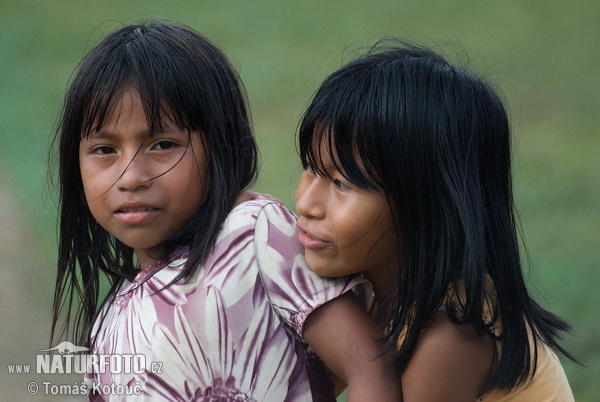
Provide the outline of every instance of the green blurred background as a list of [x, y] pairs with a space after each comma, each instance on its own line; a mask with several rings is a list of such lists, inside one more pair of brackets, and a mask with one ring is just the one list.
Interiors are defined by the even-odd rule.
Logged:
[[517, 202], [532, 263], [527, 273], [533, 295], [545, 306], [572, 322], [574, 334], [564, 339], [564, 346], [585, 362], [587, 368], [563, 362], [577, 401], [597, 401], [600, 394], [600, 269], [600, 159], [599, 155], [600, 67], [600, 2], [584, 1], [394, 1], [189, 1], [0, 1], [0, 129], [3, 141], [0, 151], [0, 189], [6, 202], [0, 204], [0, 217], [9, 224], [0, 231], [20, 237], [16, 246], [12, 237], [1, 241], [15, 262], [4, 268], [3, 278], [15, 276], [6, 299], [19, 300], [17, 311], [3, 305], [3, 314], [15, 323], [1, 330], [0, 355], [32, 335], [19, 320], [25, 309], [48, 318], [54, 278], [56, 209], [54, 192], [47, 179], [47, 151], [67, 83], [79, 60], [100, 38], [120, 25], [149, 17], [182, 21], [208, 36], [229, 55], [245, 82], [264, 163], [257, 189], [275, 195], [291, 208], [299, 167], [294, 144], [296, 125], [314, 90], [326, 75], [348, 60], [348, 54], [382, 36], [396, 36], [440, 47], [449, 55], [468, 55], [470, 66], [488, 76], [505, 93], [515, 133], [515, 182]]

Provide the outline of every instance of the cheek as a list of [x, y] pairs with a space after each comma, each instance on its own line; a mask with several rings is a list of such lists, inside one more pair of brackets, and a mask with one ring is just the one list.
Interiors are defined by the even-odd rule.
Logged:
[[209, 185], [208, 180], [209, 182], [208, 162], [202, 145], [195, 144], [194, 149], [194, 157], [191, 162], [189, 177], [191, 178], [190, 187], [196, 192], [198, 200], [203, 200]]
[[353, 247], [362, 249], [374, 243], [376, 238], [380, 236], [381, 228], [378, 224], [379, 213], [375, 213], [353, 205], [352, 208], [345, 208], [344, 205], [339, 205], [336, 209], [337, 215], [335, 229], [337, 236], [337, 241], [338, 245], [348, 249], [351, 253]]
[[96, 199], [95, 192], [99, 185], [94, 185], [92, 178], [85, 169], [85, 167], [82, 167], [81, 172], [81, 184], [83, 192], [85, 199], [88, 204], [92, 203]]
[[104, 192], [108, 189], [108, 185], [112, 184], [114, 181], [113, 171], [105, 164], [101, 164], [96, 161], [93, 161], [88, 158], [82, 158], [80, 155], [80, 160], [78, 165], [82, 186], [86, 194], [100, 194]]
[[347, 264], [361, 265], [365, 270], [367, 266], [379, 265], [394, 260], [395, 238], [392, 226], [386, 218], [378, 214], [366, 219], [345, 220], [345, 228], [340, 227], [345, 233], [344, 239], [340, 242], [341, 250], [343, 253]]
[[205, 166], [199, 165], [201, 166], [193, 166], [194, 171], [190, 175], [191, 179], [189, 185], [190, 189], [194, 193], [192, 196], [198, 205], [204, 200], [208, 187], [208, 173]]
[[380, 226], [379, 230], [376, 231], [376, 236], [373, 236], [372, 247], [370, 252], [369, 261], [374, 265], [382, 266], [387, 265], [396, 265], [398, 256], [397, 249], [397, 237], [392, 225], [388, 223], [384, 225]]
[[173, 183], [180, 183], [175, 186], [172, 186], [165, 190], [175, 198], [172, 200], [179, 204], [179, 210], [178, 215], [184, 219], [189, 219], [196, 213], [201, 206], [207, 194], [207, 173], [199, 170], [200, 168], [194, 163], [190, 168], [179, 172], [178, 176], [168, 177], [164, 177]]

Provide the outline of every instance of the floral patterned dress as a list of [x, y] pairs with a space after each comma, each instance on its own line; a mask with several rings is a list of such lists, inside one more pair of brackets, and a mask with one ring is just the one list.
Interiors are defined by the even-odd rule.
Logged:
[[[87, 367], [96, 373], [86, 375], [89, 386], [93, 386], [89, 399], [120, 400], [212, 401], [334, 401], [332, 384], [323, 373], [324, 368], [309, 352], [299, 337], [305, 318], [317, 307], [349, 290], [358, 283], [359, 279], [324, 279], [314, 275], [305, 264], [302, 247], [298, 242], [294, 216], [284, 207], [271, 201], [258, 200], [244, 203], [236, 207], [227, 218], [214, 250], [192, 280], [160, 290], [175, 277], [186, 260], [186, 252], [166, 266], [153, 266], [141, 271], [134, 280], [123, 285], [113, 302], [102, 310], [94, 327], [95, 340], [93, 353], [109, 366]], [[144, 356], [142, 370], [136, 370], [119, 361], [119, 356]]]

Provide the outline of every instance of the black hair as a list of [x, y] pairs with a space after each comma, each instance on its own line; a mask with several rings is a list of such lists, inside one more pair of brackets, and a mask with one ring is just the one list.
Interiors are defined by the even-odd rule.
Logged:
[[[502, 100], [484, 80], [452, 64], [434, 51], [412, 44], [399, 41], [383, 41], [367, 53], [331, 74], [318, 89], [302, 119], [299, 130], [299, 150], [302, 164], [321, 175], [328, 175], [319, 150], [321, 143], [329, 147], [329, 158], [345, 178], [357, 186], [381, 191], [390, 208], [401, 254], [395, 284], [396, 290], [389, 319], [388, 346], [397, 350], [395, 364], [401, 371], [408, 363], [420, 336], [440, 309], [444, 309], [454, 323], [472, 325], [479, 334], [488, 334], [502, 345], [498, 364], [487, 384], [488, 389], [509, 389], [528, 380], [534, 371], [539, 340], [572, 358], [558, 343], [558, 333], [570, 329], [566, 323], [537, 304], [527, 291], [520, 260], [518, 225], [513, 203], [511, 176], [511, 145], [509, 121]], [[528, 339], [529, 328], [535, 341], [532, 349]]]
[[189, 247], [189, 258], [173, 282], [189, 279], [199, 268], [200, 264], [214, 246], [219, 232], [240, 191], [250, 186], [255, 180], [258, 168], [258, 153], [247, 108], [245, 91], [237, 74], [224, 54], [206, 38], [190, 28], [179, 24], [156, 21], [148, 21], [135, 25], [125, 26], [111, 33], [96, 45], [82, 60], [66, 94], [53, 147], [58, 147], [59, 223], [58, 269], [53, 307], [52, 337], [54, 338], [59, 316], [66, 310], [62, 334], [67, 333], [79, 344], [88, 345], [93, 322], [101, 304], [101, 276], [108, 277], [110, 288], [103, 303], [113, 297], [124, 279], [132, 279], [138, 271], [133, 250], [112, 236], [95, 221], [86, 203], [79, 165], [79, 142], [101, 127], [112, 106], [131, 87], [138, 91], [147, 117], [150, 132], [161, 130], [165, 117], [170, 119], [183, 131], [201, 133], [207, 156], [207, 190], [200, 206], [193, 217], [164, 243], [159, 258], [165, 262], [182, 246]]

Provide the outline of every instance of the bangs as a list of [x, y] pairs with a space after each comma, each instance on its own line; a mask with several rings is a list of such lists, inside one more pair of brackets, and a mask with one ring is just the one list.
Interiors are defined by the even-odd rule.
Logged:
[[308, 133], [306, 140], [306, 146], [301, 148], [301, 160], [303, 169], [309, 169], [321, 176], [332, 178], [331, 173], [331, 168], [337, 170], [346, 180], [360, 188], [364, 188], [378, 190], [379, 187], [373, 175], [373, 171], [366, 166], [367, 162], [360, 151], [364, 147], [359, 147], [354, 140], [350, 142], [347, 139], [354, 136], [348, 136], [344, 133], [329, 127], [317, 124], [312, 132]]
[[299, 130], [299, 150], [301, 162], [304, 169], [308, 168], [325, 177], [330, 177], [328, 166], [336, 169], [346, 180], [360, 188], [379, 190], [381, 186], [377, 167], [372, 163], [375, 149], [373, 130], [377, 128], [370, 121], [365, 110], [370, 102], [364, 94], [369, 88], [369, 82], [358, 77], [358, 81], [353, 81], [353, 86], [342, 86], [329, 79], [325, 81], [317, 93], [314, 100], [304, 115]]
[[[171, 120], [183, 131], [202, 131], [208, 113], [198, 99], [206, 96], [201, 89], [206, 86], [190, 77], [207, 76], [206, 72], [202, 71], [203, 61], [196, 56], [181, 57], [182, 51], [192, 52], [185, 48], [174, 49], [172, 45], [165, 43], [155, 31], [171, 28], [167, 26], [138, 26], [131, 29], [118, 31], [105, 38], [88, 56], [81, 65], [67, 99], [67, 109], [79, 118], [80, 135], [83, 139], [101, 128], [112, 107], [117, 104], [128, 89], [136, 89], [139, 93], [147, 118], [150, 132], [162, 131], [165, 119]], [[187, 113], [192, 110], [193, 116]]]
[[148, 134], [164, 131], [164, 127], [167, 122], [172, 122], [182, 131], [196, 131], [200, 132], [200, 129], [194, 129], [190, 120], [182, 111], [177, 109], [165, 99], [164, 95], [145, 92], [142, 91], [139, 84], [129, 79], [125, 79], [119, 86], [119, 82], [115, 87], [102, 86], [97, 89], [96, 95], [90, 96], [88, 106], [82, 109], [83, 119], [81, 125], [81, 139], [85, 139], [94, 133], [100, 131], [103, 126], [107, 116], [114, 112], [119, 113], [115, 109], [128, 91], [133, 90], [138, 92], [146, 117], [148, 124]]

